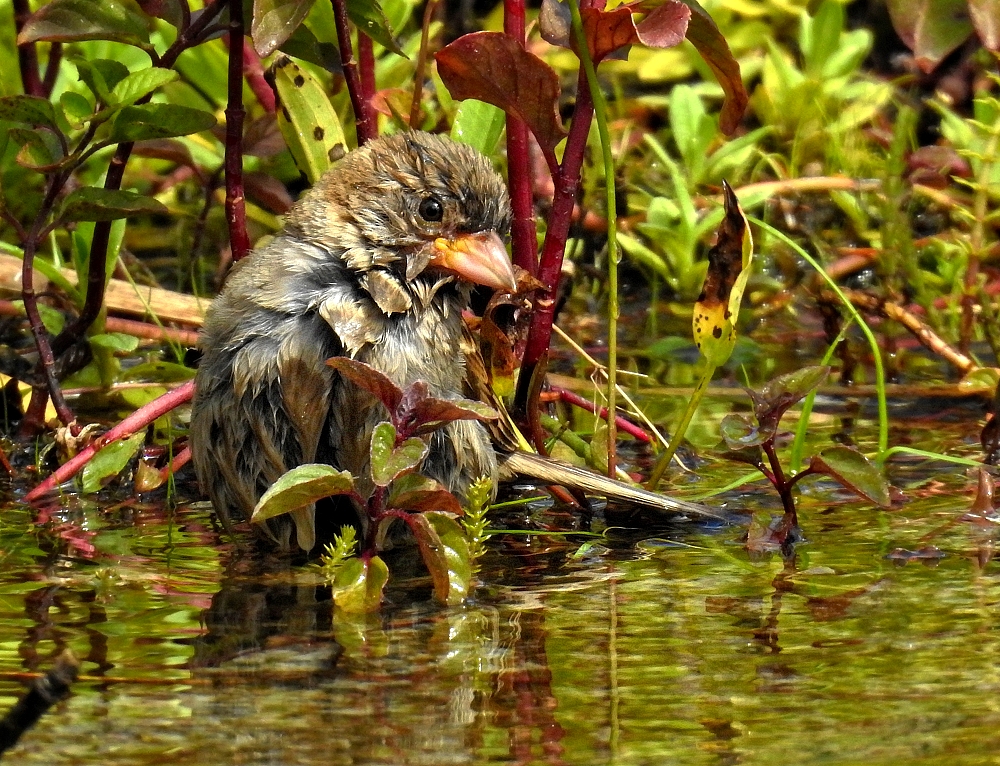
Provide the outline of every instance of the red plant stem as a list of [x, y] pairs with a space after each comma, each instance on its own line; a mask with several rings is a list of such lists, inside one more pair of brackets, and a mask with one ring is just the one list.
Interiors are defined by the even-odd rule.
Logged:
[[181, 451], [176, 454], [169, 464], [163, 467], [159, 472], [161, 483], [166, 482], [171, 476], [176, 474], [181, 468], [189, 462], [192, 456], [191, 450], [189, 446], [185, 446]]
[[[559, 398], [566, 403], [579, 407], [591, 413], [597, 413], [599, 417], [607, 421], [608, 417], [608, 407], [601, 407], [598, 411], [594, 403], [570, 390], [559, 387], [551, 387], [550, 390], [559, 394]], [[616, 415], [615, 421], [618, 428], [645, 443], [652, 443], [652, 439], [646, 431], [623, 417]]]
[[[357, 141], [359, 146], [377, 137], [377, 125], [370, 97], [374, 95], [374, 66], [369, 66], [370, 71], [360, 75], [354, 55], [346, 6], [346, 0], [331, 0], [336, 28], [343, 72], [355, 114]], [[367, 52], [371, 54], [371, 40], [359, 31], [359, 53], [366, 53], [365, 39], [367, 39]], [[365, 82], [371, 87], [366, 96]]]
[[242, 136], [245, 111], [242, 100], [244, 63], [244, 17], [242, 0], [230, 0], [228, 95], [226, 114], [225, 172], [226, 192], [225, 208], [233, 260], [238, 261], [250, 253], [251, 245], [246, 228], [245, 202], [243, 185]]
[[795, 524], [796, 510], [792, 493], [793, 482], [787, 481], [775, 450], [773, 440], [767, 440], [760, 446], [768, 459], [772, 474], [771, 480], [777, 490], [782, 501], [783, 508], [787, 517]]
[[276, 112], [276, 99], [274, 91], [266, 80], [260, 59], [249, 39], [244, 36], [243, 49], [243, 75], [261, 106], [267, 113], [272, 114]]
[[[40, 76], [36, 42], [17, 46], [18, 59], [22, 86], [25, 94], [30, 96], [45, 97], [44, 86]], [[28, 0], [13, 0], [15, 31], [16, 35], [19, 35], [25, 23], [31, 15], [31, 11]]]
[[34, 502], [74, 476], [85, 466], [101, 448], [116, 441], [130, 437], [163, 415], [180, 405], [191, 400], [195, 391], [194, 381], [189, 381], [181, 386], [161, 396], [132, 413], [102, 436], [96, 439], [29, 492], [23, 500], [29, 503]]
[[375, 74], [375, 63], [373, 41], [370, 37], [359, 30], [358, 35], [358, 49], [362, 102], [366, 121], [371, 132], [371, 138], [377, 137], [378, 133], [377, 115], [373, 101], [377, 89]]
[[55, 42], [50, 45], [49, 54], [42, 86], [43, 90], [43, 97], [48, 98], [51, 94], [58, 76], [59, 72], [62, 55], [62, 43]]
[[[506, 135], [508, 170], [508, 183], [513, 214], [511, 232], [513, 263], [535, 276], [538, 272], [538, 253], [536, 225], [534, 215], [531, 166], [529, 152], [529, 131], [525, 122], [508, 112], [506, 119]], [[525, 0], [504, 0], [504, 32], [525, 46]]]
[[537, 276], [546, 287], [546, 292], [537, 300], [528, 334], [515, 403], [517, 411], [526, 415], [537, 409], [536, 402], [528, 402], [528, 388], [536, 369], [547, 352], [550, 342], [562, 263], [580, 180], [587, 139], [594, 113], [594, 106], [582, 65], [579, 74], [576, 107], [559, 171], [554, 180], [555, 190]]

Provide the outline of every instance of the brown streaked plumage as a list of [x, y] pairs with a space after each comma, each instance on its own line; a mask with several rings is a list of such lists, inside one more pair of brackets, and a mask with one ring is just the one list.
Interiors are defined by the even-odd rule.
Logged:
[[[372, 396], [343, 380], [324, 361], [341, 354], [372, 365], [402, 387], [423, 379], [433, 395], [446, 398], [462, 397], [466, 372], [461, 311], [468, 306], [474, 283], [502, 290], [514, 290], [514, 277], [501, 240], [509, 229], [510, 209], [505, 184], [483, 156], [468, 147], [434, 135], [412, 132], [375, 140], [348, 155], [293, 207], [280, 234], [234, 267], [225, 288], [209, 310], [202, 336], [204, 354], [197, 376], [191, 424], [191, 444], [196, 472], [223, 521], [249, 517], [259, 497], [282, 473], [304, 462], [328, 463], [365, 481], [371, 430], [386, 416]], [[512, 470], [598, 492], [629, 491], [633, 502], [698, 513], [701, 507], [647, 493], [535, 456], [498, 454], [483, 423], [459, 420], [434, 433], [422, 471], [462, 497], [472, 481], [484, 474], [496, 479]], [[295, 543], [308, 552], [316, 542], [315, 508], [269, 521], [266, 532], [283, 547]]]

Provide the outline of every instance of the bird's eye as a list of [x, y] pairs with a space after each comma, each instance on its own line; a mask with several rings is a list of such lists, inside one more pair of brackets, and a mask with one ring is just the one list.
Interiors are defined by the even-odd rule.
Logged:
[[418, 210], [419, 215], [427, 222], [441, 222], [444, 212], [441, 202], [436, 197], [430, 196], [423, 199], [420, 203]]

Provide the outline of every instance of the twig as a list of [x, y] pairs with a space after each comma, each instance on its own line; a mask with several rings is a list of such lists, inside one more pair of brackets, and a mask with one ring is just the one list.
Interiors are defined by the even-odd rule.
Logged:
[[429, 30], [435, 13], [440, 4], [440, 0], [429, 0], [425, 8], [422, 22], [421, 43], [416, 65], [409, 117], [409, 128], [414, 129], [419, 129], [421, 122], [421, 106], [427, 61], [429, 50]]
[[163, 467], [159, 473], [161, 483], [166, 482], [171, 476], [176, 474], [183, 466], [189, 462], [192, 456], [191, 450], [189, 446], [185, 446], [181, 451], [176, 454], [169, 464]]
[[64, 482], [70, 479], [86, 465], [101, 448], [113, 442], [130, 437], [176, 407], [191, 400], [195, 390], [194, 381], [189, 381], [179, 387], [166, 393], [135, 411], [101, 437], [95, 440], [76, 455], [61, 466], [25, 496], [24, 501], [30, 503], [40, 499]]
[[249, 86], [263, 109], [270, 114], [276, 113], [276, 99], [274, 90], [265, 78], [261, 61], [249, 39], [243, 37], [243, 74]]
[[[506, 118], [506, 134], [508, 169], [508, 183], [513, 215], [511, 230], [513, 262], [534, 276], [538, 274], [538, 252], [529, 146], [529, 131], [525, 122], [508, 111]], [[504, 0], [504, 32], [524, 46], [526, 37], [524, 0]]]
[[[31, 42], [24, 45], [17, 45], [17, 51], [22, 87], [25, 94], [38, 97], [45, 97], [44, 87], [40, 77], [36, 42]], [[19, 35], [25, 23], [31, 15], [31, 11], [28, 0], [13, 0], [13, 4], [15, 28], [15, 37]]]
[[[607, 421], [609, 409], [603, 406], [598, 409], [595, 403], [567, 389], [550, 385], [549, 390], [558, 394], [560, 399], [567, 403], [581, 408]], [[643, 429], [632, 423], [622, 416], [616, 415], [615, 419], [618, 428], [645, 443], [652, 443], [652, 438]]]
[[[331, 0], [334, 15], [343, 72], [355, 115], [357, 138], [359, 146], [377, 137], [377, 125], [370, 99], [366, 100], [362, 77], [359, 73], [351, 41], [350, 29], [345, 0]], [[361, 41], [365, 36], [359, 30], [359, 51], [362, 46]]]
[[79, 662], [70, 650], [66, 649], [58, 657], [53, 668], [33, 682], [30, 689], [0, 721], [0, 755], [16, 744], [22, 734], [34, 725], [48, 709], [68, 695], [70, 687], [77, 678], [79, 670]]
[[225, 208], [233, 259], [237, 262], [250, 252], [251, 246], [246, 228], [245, 202], [243, 186], [242, 136], [245, 113], [242, 98], [243, 83], [244, 17], [242, 0], [230, 0], [228, 98], [226, 110], [225, 178], [226, 184], [226, 195]]

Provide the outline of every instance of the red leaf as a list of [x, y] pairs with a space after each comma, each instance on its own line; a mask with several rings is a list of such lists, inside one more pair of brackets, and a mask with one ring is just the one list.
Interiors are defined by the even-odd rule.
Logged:
[[913, 51], [919, 66], [926, 73], [933, 71], [946, 56], [968, 38], [972, 31], [967, 0], [888, 0], [887, 7], [895, 30], [905, 44]]
[[366, 364], [346, 357], [333, 357], [325, 363], [335, 369], [342, 375], [356, 385], [372, 394], [384, 404], [391, 415], [395, 413], [403, 397], [403, 392], [385, 375]]
[[[595, 64], [619, 48], [637, 43], [640, 39], [632, 17], [632, 11], [629, 7], [620, 6], [612, 11], [602, 11], [592, 8], [581, 9], [581, 15], [591, 57]], [[677, 42], [684, 37], [682, 33]]]
[[652, 11], [636, 26], [638, 40], [649, 47], [662, 48], [674, 47], [684, 39], [692, 15], [691, 8], [678, 0], [670, 0]]
[[732, 134], [738, 126], [746, 109], [749, 98], [742, 82], [739, 64], [733, 56], [727, 42], [710, 16], [696, 3], [687, 3], [692, 11], [686, 32], [686, 37], [695, 47], [716, 76], [725, 93], [725, 99], [720, 116], [720, 128], [727, 135]]
[[480, 32], [462, 36], [435, 54], [440, 76], [454, 98], [460, 100], [473, 98], [490, 103], [523, 120], [535, 136], [544, 152], [551, 154], [566, 134], [558, 115], [560, 84], [557, 74], [541, 59], [525, 50], [516, 40], [502, 33]]

